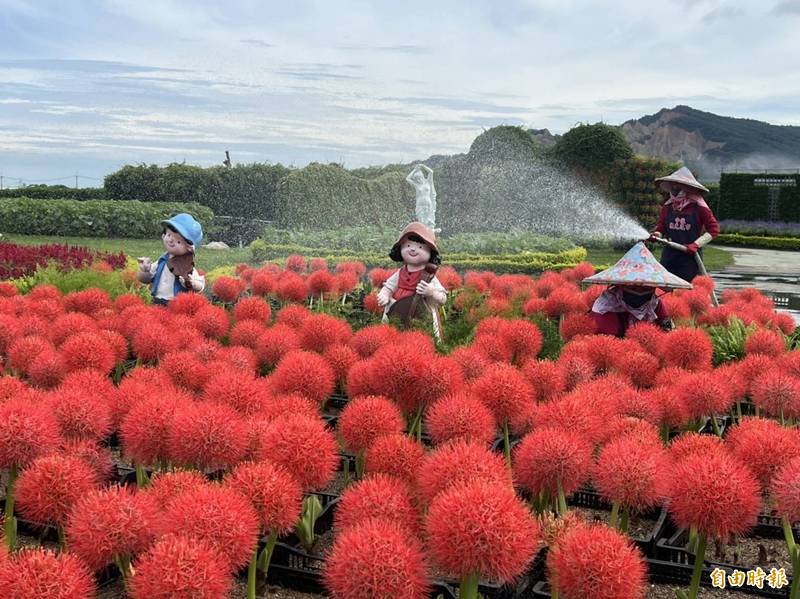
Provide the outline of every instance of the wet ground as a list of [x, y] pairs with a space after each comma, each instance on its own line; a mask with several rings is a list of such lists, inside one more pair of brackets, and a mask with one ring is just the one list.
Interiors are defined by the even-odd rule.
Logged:
[[754, 287], [773, 298], [777, 309], [791, 313], [800, 325], [800, 252], [790, 251], [729, 247], [719, 247], [733, 255], [734, 264], [722, 270], [710, 273], [716, 282], [718, 289], [750, 287]]

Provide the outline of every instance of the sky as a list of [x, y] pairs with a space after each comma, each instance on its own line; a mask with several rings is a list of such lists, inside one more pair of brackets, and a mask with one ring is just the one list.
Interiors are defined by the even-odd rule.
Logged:
[[258, 1], [0, 0], [0, 171], [5, 187], [38, 182], [75, 184], [75, 173], [81, 186], [101, 185], [103, 176], [125, 164], [185, 162], [207, 166], [221, 163], [228, 149], [234, 163], [268, 162], [299, 166], [312, 162], [338, 162], [350, 167], [422, 160], [430, 155], [465, 152], [483, 129], [505, 123], [562, 133], [580, 122], [616, 124], [680, 104], [725, 115], [758, 119], [777, 124], [800, 125], [800, 0], [604, 0], [408, 0], [404, 2], [338, 0]]

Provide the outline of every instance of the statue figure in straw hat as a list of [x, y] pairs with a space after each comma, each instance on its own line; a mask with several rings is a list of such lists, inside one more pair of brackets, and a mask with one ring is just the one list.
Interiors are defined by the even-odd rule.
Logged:
[[719, 225], [713, 213], [705, 201], [702, 194], [710, 191], [698, 181], [687, 167], [683, 167], [667, 176], [655, 179], [661, 190], [669, 195], [662, 208], [657, 226], [651, 234], [651, 238], [666, 238], [671, 241], [683, 245], [687, 248], [686, 253], [665, 245], [662, 252], [661, 264], [672, 273], [687, 281], [691, 281], [699, 273], [699, 265], [694, 255], [720, 233]]

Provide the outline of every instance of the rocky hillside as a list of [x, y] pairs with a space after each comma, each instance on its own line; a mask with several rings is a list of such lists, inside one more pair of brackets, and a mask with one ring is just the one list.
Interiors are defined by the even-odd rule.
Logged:
[[756, 120], [721, 116], [680, 105], [670, 109], [663, 109], [656, 114], [625, 122], [621, 127], [625, 136], [637, 154], [681, 161], [697, 172], [703, 180], [716, 180], [722, 169], [771, 169], [800, 168], [800, 126], [778, 126]]

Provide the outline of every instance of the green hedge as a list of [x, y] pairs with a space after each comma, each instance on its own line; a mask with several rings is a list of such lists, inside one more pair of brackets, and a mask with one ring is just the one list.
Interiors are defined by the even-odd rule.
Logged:
[[374, 178], [358, 178], [339, 165], [312, 163], [304, 168], [290, 172], [284, 179], [279, 192], [275, 221], [282, 228], [302, 227], [313, 229], [332, 229], [365, 225], [382, 226], [394, 228], [413, 219], [415, 206], [413, 189], [405, 180], [405, 176], [399, 172], [388, 172]]
[[714, 238], [714, 243], [720, 245], [731, 245], [756, 248], [790, 250], [800, 250], [800, 238], [777, 237], [767, 236], [756, 236], [737, 234], [721, 234]]
[[610, 198], [644, 226], [649, 229], [653, 228], [657, 222], [660, 212], [663, 198], [655, 182], [656, 178], [664, 176], [673, 172], [679, 168], [679, 164], [655, 158], [636, 156], [629, 159], [616, 161], [600, 174], [600, 184], [604, 182]]
[[[557, 270], [574, 266], [587, 259], [587, 251], [581, 247], [575, 247], [566, 250], [554, 252], [525, 252], [491, 255], [463, 253], [447, 253], [442, 264], [462, 270], [490, 270], [500, 273], [535, 273], [547, 270]], [[289, 254], [300, 254], [308, 259], [317, 258], [324, 258], [331, 264], [347, 261], [362, 261], [369, 267], [387, 267], [395, 265], [388, 257], [388, 251], [380, 253], [359, 253], [344, 249], [333, 249], [327, 250], [291, 244], [268, 244], [259, 239], [250, 244], [252, 261], [259, 262], [285, 259]]]
[[[719, 192], [719, 209], [716, 216], [720, 219], [759, 220], [774, 220], [788, 222], [800, 222], [800, 175], [760, 173], [721, 173]], [[794, 186], [774, 188], [761, 184], [757, 184], [757, 179], [781, 179], [794, 180]], [[771, 193], [777, 195], [778, 214], [771, 219], [770, 214]]]
[[11, 234], [133, 238], [149, 238], [160, 233], [160, 221], [180, 212], [190, 212], [206, 229], [210, 226], [214, 213], [207, 207], [189, 203], [147, 203], [136, 201], [90, 200], [85, 201], [69, 200], [41, 200], [26, 198], [0, 200], [0, 231]]
[[21, 188], [7, 189], [0, 190], [0, 199], [5, 198], [18, 198], [23, 197], [37, 199], [60, 199], [83, 200], [97, 200], [108, 199], [107, 193], [105, 188], [73, 188], [62, 185], [32, 185]]
[[109, 198], [120, 200], [139, 200], [147, 202], [194, 202], [209, 207], [216, 214], [230, 216], [243, 216], [267, 220], [274, 220], [278, 189], [289, 169], [281, 165], [260, 164], [240, 165], [230, 168], [220, 166], [206, 168], [183, 164], [171, 164], [165, 167], [154, 165], [128, 165], [107, 176], [104, 183]]

